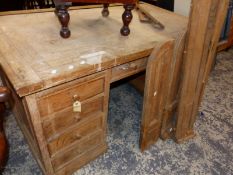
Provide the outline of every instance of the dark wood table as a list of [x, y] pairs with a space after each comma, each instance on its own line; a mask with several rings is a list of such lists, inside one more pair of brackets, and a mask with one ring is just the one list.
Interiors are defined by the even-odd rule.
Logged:
[[108, 17], [109, 13], [109, 12], [108, 8], [110, 3], [122, 3], [124, 4], [124, 8], [125, 10], [122, 16], [123, 24], [123, 26], [120, 31], [123, 36], [128, 36], [130, 33], [129, 25], [133, 17], [131, 10], [133, 10], [136, 2], [136, 0], [54, 0], [55, 5], [56, 7], [55, 14], [57, 15], [62, 27], [60, 33], [61, 37], [66, 38], [70, 37], [71, 33], [68, 26], [69, 25], [70, 17], [69, 12], [68, 14], [68, 9], [72, 4], [72, 2], [91, 3], [98, 3], [103, 4], [103, 8], [102, 13], [103, 17]]

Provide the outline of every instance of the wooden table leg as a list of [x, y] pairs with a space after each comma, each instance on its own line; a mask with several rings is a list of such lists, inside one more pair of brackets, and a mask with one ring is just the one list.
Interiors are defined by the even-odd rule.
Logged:
[[103, 7], [104, 7], [102, 11], [102, 16], [104, 17], [108, 17], [109, 15], [109, 9], [108, 11], [109, 4], [104, 4]]
[[131, 12], [134, 8], [135, 5], [133, 4], [124, 4], [124, 8], [125, 10], [122, 16], [123, 24], [123, 26], [120, 31], [123, 36], [128, 36], [130, 33], [129, 25], [133, 17], [132, 12]]
[[60, 33], [61, 37], [65, 38], [69, 38], [71, 34], [70, 29], [69, 31], [68, 25], [70, 20], [70, 16], [68, 12], [68, 6], [64, 4], [60, 4], [62, 5], [56, 6], [55, 14], [57, 15], [62, 27], [61, 28]]

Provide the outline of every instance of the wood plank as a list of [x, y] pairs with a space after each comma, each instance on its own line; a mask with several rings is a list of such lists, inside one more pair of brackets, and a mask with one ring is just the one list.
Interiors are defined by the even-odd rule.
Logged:
[[[215, 28], [215, 29], [213, 32], [210, 40], [208, 46], [205, 47], [210, 49], [209, 50], [205, 50], [206, 52], [207, 53], [203, 54], [206, 58], [205, 62], [206, 64], [202, 67], [200, 68], [199, 75], [199, 80], [203, 80], [201, 81], [199, 81], [197, 85], [195, 103], [194, 103], [192, 119], [190, 123], [194, 123], [196, 118], [196, 114], [200, 105], [204, 92], [205, 87], [209, 77], [210, 72], [212, 68], [213, 62], [214, 62], [217, 50], [218, 43], [220, 36], [222, 27], [224, 23], [223, 22], [225, 18], [227, 11], [227, 9], [229, 2], [228, 0], [224, 1], [220, 1], [216, 6], [219, 8], [216, 11], [211, 13], [215, 13], [216, 17], [215, 24], [213, 21]], [[214, 8], [213, 11], [215, 10]]]
[[184, 62], [181, 94], [178, 109], [176, 132], [175, 135], [178, 142], [184, 141], [194, 136], [193, 126], [195, 121], [201, 97], [202, 97], [205, 83], [209, 74], [213, 59], [216, 52], [218, 40], [220, 36], [221, 29], [226, 13], [229, 0], [207, 0], [205, 1], [193, 0], [190, 18], [184, 58]]
[[169, 86], [169, 70], [171, 65], [173, 54], [174, 44], [174, 40], [168, 40], [168, 41], [160, 44], [160, 46], [156, 46], [153, 51], [148, 60], [145, 85], [145, 88], [143, 104], [143, 109], [141, 126], [140, 147], [142, 151], [143, 151], [156, 142], [160, 135], [160, 131], [162, 122], [162, 116], [165, 108], [166, 100], [167, 95]]
[[186, 32], [181, 32], [179, 36], [179, 37], [176, 38], [175, 42], [175, 46], [173, 59], [171, 64], [170, 71], [169, 88], [167, 97], [166, 102], [165, 110], [164, 111], [162, 124], [161, 131], [161, 138], [164, 139], [173, 138], [173, 130], [176, 126], [174, 124], [179, 98], [180, 86], [180, 82], [182, 78], [181, 74], [182, 72], [183, 57], [183, 53], [185, 45], [186, 36]]
[[[187, 19], [184, 17], [165, 10], [161, 10], [160, 13], [154, 13], [158, 7], [154, 7], [147, 4], [141, 4], [140, 6], [146, 11], [150, 14], [151, 18], [159, 19], [160, 23], [166, 24], [164, 30], [155, 30], [163, 35], [165, 34], [175, 39], [175, 46], [174, 50], [173, 57], [170, 69], [170, 78], [169, 83], [168, 98], [166, 104], [165, 110], [164, 111], [161, 129], [161, 138], [166, 139], [173, 137], [171, 132], [175, 126], [174, 127], [175, 114], [177, 106], [179, 90], [180, 88], [181, 70], [183, 62], [183, 52], [185, 43], [187, 26]], [[140, 77], [130, 82], [138, 89], [140, 89], [143, 93], [145, 79], [142, 78], [144, 77]], [[174, 19], [171, 22], [170, 19]]]
[[34, 130], [35, 130], [35, 132], [37, 140], [42, 157], [43, 166], [46, 172], [46, 174], [51, 175], [55, 174], [54, 173], [51, 162], [49, 154], [47, 147], [46, 140], [43, 134], [43, 131], [41, 123], [39, 111], [37, 106], [36, 97], [34, 93], [33, 95], [27, 96], [25, 98], [25, 102], [27, 105], [28, 111], [30, 115]]

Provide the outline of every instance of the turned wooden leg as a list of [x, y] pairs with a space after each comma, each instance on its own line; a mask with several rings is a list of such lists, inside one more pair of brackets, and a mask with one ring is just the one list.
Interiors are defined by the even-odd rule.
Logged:
[[54, 12], [57, 17], [58, 17], [58, 11], [59, 7], [57, 6], [55, 6], [55, 8]]
[[6, 163], [6, 161], [8, 153], [8, 147], [5, 135], [4, 133], [3, 122], [4, 107], [4, 102], [5, 102], [9, 99], [10, 93], [10, 92], [7, 88], [3, 87], [0, 87], [0, 175], [2, 170], [3, 170]]
[[57, 15], [62, 27], [61, 28], [60, 33], [61, 37], [66, 38], [70, 37], [71, 32], [70, 31], [68, 27], [69, 22], [70, 20], [70, 16], [68, 12], [68, 7], [64, 5], [59, 5], [61, 6], [57, 6], [55, 10], [55, 14]]
[[120, 31], [123, 36], [128, 36], [130, 33], [129, 25], [133, 17], [131, 10], [133, 10], [135, 5], [133, 4], [124, 4], [124, 8], [125, 10], [122, 16], [123, 23], [123, 27], [121, 29], [121, 31]]
[[104, 17], [108, 17], [109, 15], [109, 9], [108, 11], [109, 4], [104, 4], [103, 7], [104, 7], [102, 11], [102, 16]]
[[0, 175], [1, 173], [4, 169], [4, 167], [6, 163], [8, 152], [8, 147], [5, 135], [3, 128], [3, 120], [4, 106], [1, 102], [0, 105], [0, 114], [1, 112], [0, 117]]

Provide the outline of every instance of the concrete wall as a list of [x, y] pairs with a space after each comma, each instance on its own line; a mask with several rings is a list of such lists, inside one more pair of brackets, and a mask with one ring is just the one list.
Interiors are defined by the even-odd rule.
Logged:
[[191, 4], [191, 0], [175, 0], [174, 11], [179, 14], [181, 14], [187, 16], [189, 15], [190, 6]]

